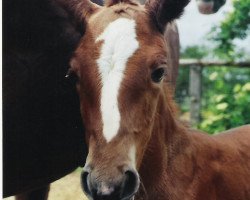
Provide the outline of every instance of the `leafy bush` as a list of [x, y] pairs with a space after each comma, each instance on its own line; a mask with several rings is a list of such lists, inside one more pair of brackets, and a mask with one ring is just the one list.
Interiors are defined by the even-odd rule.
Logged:
[[203, 84], [202, 107], [202, 121], [198, 127], [201, 129], [210, 133], [214, 133], [238, 126], [250, 123], [250, 69], [246, 69], [223, 67], [213, 67], [211, 68], [204, 68], [203, 73]]
[[[203, 130], [212, 134], [238, 126], [250, 123], [250, 68], [222, 67], [204, 67], [202, 73], [202, 112], [201, 110], [202, 120], [198, 127]], [[190, 105], [190, 101], [188, 93], [189, 77], [189, 67], [180, 67], [179, 72], [178, 81], [177, 79], [176, 98], [177, 102], [181, 105], [181, 111], [184, 113], [188, 112]], [[206, 56], [207, 52], [205, 47], [192, 46], [194, 47], [188, 47], [182, 51], [181, 58], [194, 58], [199, 59]]]
[[[236, 39], [241, 40], [243, 40], [249, 35], [250, 31], [250, 0], [234, 0], [233, 3], [234, 8], [232, 12], [228, 13], [227, 14], [225, 18], [220, 24], [213, 27], [211, 34], [211, 40], [216, 42], [217, 46], [216, 50], [215, 48], [215, 53], [219, 56], [223, 58], [231, 60], [235, 58], [236, 57], [242, 56], [242, 52], [237, 52], [235, 46], [234, 42]], [[241, 55], [236, 55], [239, 53]]]

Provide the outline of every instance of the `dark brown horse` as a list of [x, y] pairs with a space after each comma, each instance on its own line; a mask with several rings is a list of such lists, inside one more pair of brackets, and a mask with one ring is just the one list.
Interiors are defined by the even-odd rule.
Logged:
[[199, 12], [203, 14], [213, 14], [215, 13], [225, 4], [226, 0], [196, 0], [198, 5]]
[[[65, 79], [65, 75], [68, 69], [69, 60], [73, 51], [84, 33], [84, 25], [74, 18], [74, 13], [63, 6], [62, 1], [42, 0], [3, 0], [3, 26], [4, 30], [3, 59], [3, 197], [19, 194], [16, 199], [31, 199], [38, 200], [47, 198], [49, 183], [58, 179], [80, 166], [84, 165], [87, 151], [84, 139], [84, 130], [81, 119], [78, 96], [75, 90], [74, 81]], [[174, 85], [177, 74], [179, 54], [179, 42], [178, 33], [175, 24], [169, 24], [165, 33], [166, 37], [172, 38], [168, 40], [170, 69], [172, 74], [169, 79]]]
[[80, 117], [78, 96], [75, 90], [75, 86], [64, 78], [67, 71], [69, 59], [83, 32], [82, 28], [76, 26], [74, 21], [69, 14], [54, 2], [50, 0], [3, 0], [3, 36], [3, 197], [17, 194], [23, 192], [27, 192], [19, 198], [26, 199], [33, 199], [37, 200], [42, 199], [47, 195], [48, 185], [51, 182], [67, 174], [73, 170], [78, 166], [84, 164], [86, 156], [86, 152], [84, 140], [84, 131]]
[[87, 159], [82, 175], [82, 186], [89, 199], [96, 200], [129, 200], [133, 199], [164, 200], [216, 200], [250, 200], [250, 126], [246, 125], [220, 134], [216, 136], [210, 136], [199, 131], [193, 130], [181, 123], [176, 116], [175, 105], [172, 98], [173, 94], [172, 86], [168, 82], [170, 74], [168, 54], [169, 50], [166, 46], [167, 39], [163, 35], [165, 26], [180, 15], [189, 0], [161, 0], [149, 1], [143, 6], [133, 0], [106, 0], [104, 8], [85, 0], [78, 0], [64, 5], [69, 9], [85, 24], [85, 33], [70, 62], [71, 67], [70, 72], [75, 74], [78, 80], [76, 85], [80, 100], [82, 118], [86, 129], [85, 135], [89, 151]]

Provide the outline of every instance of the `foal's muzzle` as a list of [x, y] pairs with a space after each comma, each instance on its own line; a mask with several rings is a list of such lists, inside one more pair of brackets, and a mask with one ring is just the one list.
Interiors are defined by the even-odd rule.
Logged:
[[127, 170], [124, 170], [121, 174], [114, 177], [114, 174], [111, 174], [110, 177], [100, 178], [100, 176], [89, 170], [85, 170], [82, 172], [81, 179], [82, 186], [83, 190], [88, 197], [93, 200], [131, 200], [135, 194], [138, 190], [139, 186], [139, 178], [138, 174], [135, 170], [131, 169]]

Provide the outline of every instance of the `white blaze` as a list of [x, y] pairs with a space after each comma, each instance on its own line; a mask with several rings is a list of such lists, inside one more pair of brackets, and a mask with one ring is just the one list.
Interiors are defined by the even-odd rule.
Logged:
[[136, 25], [135, 21], [130, 19], [124, 18], [119, 18], [108, 25], [104, 31], [96, 40], [96, 42], [103, 41], [103, 44], [101, 48], [100, 58], [97, 61], [98, 67], [101, 77], [102, 81], [101, 98], [101, 110], [103, 125], [103, 132], [104, 136], [108, 142], [112, 140], [116, 135], [120, 126], [120, 114], [118, 104], [118, 96], [120, 87], [128, 59], [133, 55], [140, 45], [136, 39]]
[[129, 156], [131, 163], [132, 166], [135, 170], [136, 168], [136, 149], [135, 145], [134, 145], [130, 147], [129, 152]]

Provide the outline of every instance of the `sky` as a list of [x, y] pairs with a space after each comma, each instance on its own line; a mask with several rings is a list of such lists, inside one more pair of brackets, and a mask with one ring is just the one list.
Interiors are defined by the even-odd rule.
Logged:
[[177, 21], [178, 26], [180, 35], [180, 42], [182, 47], [184, 47], [192, 45], [199, 45], [204, 44], [204, 43], [206, 36], [214, 25], [218, 24], [224, 18], [226, 13], [232, 11], [233, 7], [232, 6], [232, 0], [227, 0], [225, 5], [215, 14], [208, 15], [204, 15], [199, 13], [198, 8], [196, 4], [196, 0], [192, 0], [186, 8], [184, 13], [181, 18]]

